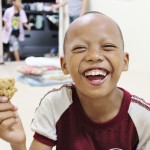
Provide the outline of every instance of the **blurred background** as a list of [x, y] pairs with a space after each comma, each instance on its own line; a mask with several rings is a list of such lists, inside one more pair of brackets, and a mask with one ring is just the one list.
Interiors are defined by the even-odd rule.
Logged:
[[[18, 88], [18, 92], [15, 95], [12, 101], [19, 107], [19, 113], [23, 121], [24, 126], [27, 134], [27, 146], [29, 146], [31, 142], [33, 133], [30, 129], [30, 124], [33, 117], [35, 109], [38, 105], [40, 100], [46, 92], [55, 87], [59, 86], [67, 80], [59, 81], [52, 82], [52, 76], [50, 76], [48, 81], [43, 82], [48, 84], [39, 83], [33, 86], [33, 85], [26, 82], [22, 82], [18, 80], [18, 76], [23, 76], [17, 70], [18, 67], [26, 65], [27, 67], [27, 60], [30, 56], [46, 58], [50, 58], [51, 69], [55, 69], [60, 70], [59, 61], [59, 57], [63, 55], [63, 48], [62, 46], [64, 34], [69, 24], [68, 19], [68, 10], [66, 6], [61, 8], [57, 11], [53, 12], [49, 9], [52, 4], [57, 2], [54, 0], [23, 0], [23, 6], [27, 15], [29, 22], [32, 26], [31, 31], [25, 30], [25, 41], [21, 43], [20, 55], [22, 60], [20, 62], [16, 62], [12, 60], [8, 62], [3, 62], [2, 36], [0, 36], [0, 62], [5, 64], [0, 64], [0, 77], [12, 77], [16, 79], [16, 87]], [[120, 81], [117, 85], [123, 87], [132, 93], [142, 97], [147, 100], [150, 100], [150, 95], [149, 91], [150, 87], [150, 39], [150, 4], [149, 0], [88, 0], [88, 10], [99, 11], [113, 18], [119, 25], [122, 31], [125, 43], [125, 51], [129, 52], [130, 60], [129, 71], [123, 74]], [[10, 1], [1, 0], [1, 4], [3, 4], [0, 11], [0, 21], [6, 8], [10, 6]], [[40, 74], [28, 75], [28, 80], [30, 76], [30, 80], [36, 77], [36, 82], [40, 77], [41, 79], [40, 75], [44, 76], [50, 74], [49, 72], [43, 73], [41, 69]], [[10, 150], [9, 144], [1, 140], [0, 141], [0, 150]], [[37, 65], [41, 63], [41, 60], [36, 60]], [[0, 26], [0, 35], [2, 30], [2, 23]], [[58, 72], [59, 77], [63, 78], [61, 73]], [[51, 50], [55, 52], [53, 56], [51, 54]]]

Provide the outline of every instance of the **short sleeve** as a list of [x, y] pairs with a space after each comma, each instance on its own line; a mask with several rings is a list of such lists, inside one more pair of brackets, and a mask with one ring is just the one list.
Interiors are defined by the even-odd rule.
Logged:
[[50, 139], [48, 139], [48, 138], [41, 135], [37, 133], [35, 133], [33, 137], [35, 137], [33, 138], [40, 142], [51, 147], [55, 146], [56, 145], [56, 141], [54, 141]]
[[[71, 88], [68, 87], [70, 86], [63, 86], [61, 87], [62, 88], [54, 89], [47, 94], [41, 101], [39, 107], [36, 109], [35, 116], [31, 124], [31, 129], [37, 134], [40, 139], [44, 139], [49, 142], [50, 143], [46, 145], [48, 145], [51, 143], [55, 143], [57, 140], [56, 124], [57, 124], [62, 115], [69, 107], [72, 103], [72, 92]], [[48, 139], [45, 139], [46, 138]]]
[[44, 97], [41, 102], [38, 108], [36, 109], [35, 116], [31, 124], [31, 129], [35, 132], [54, 141], [58, 140], [57, 139], [56, 132], [56, 126], [55, 128], [56, 121], [55, 123], [54, 115], [52, 110], [50, 95], [49, 97], [48, 95]]
[[8, 19], [8, 11], [7, 9], [4, 13], [2, 20], [5, 21], [9, 20]]
[[28, 21], [26, 14], [24, 10], [21, 10], [20, 15], [21, 13], [21, 22], [23, 23], [27, 23]]

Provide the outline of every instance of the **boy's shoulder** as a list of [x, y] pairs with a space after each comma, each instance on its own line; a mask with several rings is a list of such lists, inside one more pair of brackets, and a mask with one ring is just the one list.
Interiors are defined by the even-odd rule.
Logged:
[[144, 129], [143, 130], [147, 129], [149, 132], [150, 135], [150, 127], [149, 129], [150, 123], [150, 104], [149, 102], [144, 100], [144, 99], [139, 97], [135, 95], [132, 95], [131, 97], [131, 101], [128, 112], [134, 123], [136, 124], [137, 128], [141, 129], [140, 130]]
[[[131, 95], [131, 101], [128, 112], [129, 112], [130, 115], [134, 116], [134, 118], [141, 119], [143, 116], [146, 120], [149, 116], [150, 118], [150, 102], [146, 100], [145, 100], [142, 98], [135, 95]], [[143, 115], [144, 113], [144, 117]]]
[[60, 87], [54, 88], [45, 94], [41, 101], [41, 102], [43, 101], [45, 103], [51, 103], [53, 105], [58, 105], [56, 104], [62, 105], [60, 104], [64, 103], [62, 104], [67, 103], [68, 105], [72, 103], [72, 93], [74, 86], [73, 84], [65, 84], [61, 86]]
[[150, 116], [150, 104], [149, 102], [144, 100], [144, 99], [134, 95], [131, 96], [131, 101], [130, 106], [128, 112], [136, 127], [137, 132], [139, 137], [140, 143], [139, 141], [138, 147], [143, 147], [141, 146], [145, 144], [145, 141], [148, 141], [150, 138], [150, 118], [149, 120]]
[[53, 115], [52, 114], [56, 117], [55, 120], [59, 120], [57, 119], [62, 115], [65, 110], [67, 110], [72, 103], [73, 102], [72, 97], [72, 91], [73, 85], [71, 84], [65, 84], [60, 87], [56, 88], [54, 88], [51, 90], [45, 95], [44, 96], [41, 100], [39, 104], [39, 105], [36, 110], [37, 114], [44, 110], [46, 113], [47, 114]]
[[142, 98], [135, 95], [132, 95], [131, 98], [131, 104], [136, 108], [140, 108], [139, 112], [140, 110], [143, 111], [141, 110], [146, 111], [150, 113], [150, 101], [145, 100]]
[[[13, 6], [6, 8], [5, 12], [13, 12], [14, 14], [14, 6]], [[21, 13], [26, 11], [24, 9], [20, 9], [20, 13]]]
[[63, 95], [64, 94], [71, 94], [72, 92], [73, 87], [74, 89], [74, 85], [72, 84], [66, 84], [62, 85], [59, 87], [51, 89], [49, 92], [48, 91], [46, 95], [49, 96], [49, 95], [52, 96], [58, 96], [58, 97]]
[[9, 7], [5, 9], [6, 13], [8, 11], [13, 11], [13, 6]]

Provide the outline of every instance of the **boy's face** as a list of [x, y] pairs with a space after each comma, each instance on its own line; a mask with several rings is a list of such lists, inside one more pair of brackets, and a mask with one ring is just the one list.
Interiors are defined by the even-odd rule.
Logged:
[[18, 9], [20, 9], [22, 4], [22, 0], [14, 0], [13, 3], [14, 6]]
[[77, 91], [79, 95], [85, 96], [93, 98], [97, 98], [105, 96], [112, 92], [115, 88], [116, 90], [117, 83], [122, 72], [128, 70], [128, 54], [123, 51], [123, 42], [118, 28], [114, 21], [107, 17], [103, 15], [99, 14], [88, 14], [79, 18], [71, 24], [67, 32], [67, 38], [65, 41], [65, 56], [61, 60], [62, 68], [65, 74], [71, 73], [70, 74], [77, 88]]

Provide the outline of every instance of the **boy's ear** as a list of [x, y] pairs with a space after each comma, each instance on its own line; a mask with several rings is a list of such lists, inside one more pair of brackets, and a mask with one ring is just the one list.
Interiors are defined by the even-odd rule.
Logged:
[[65, 58], [64, 57], [60, 57], [60, 61], [61, 67], [62, 70], [65, 75], [69, 74], [69, 72], [67, 68]]
[[124, 64], [123, 71], [128, 71], [129, 61], [129, 54], [125, 52], [124, 55]]

